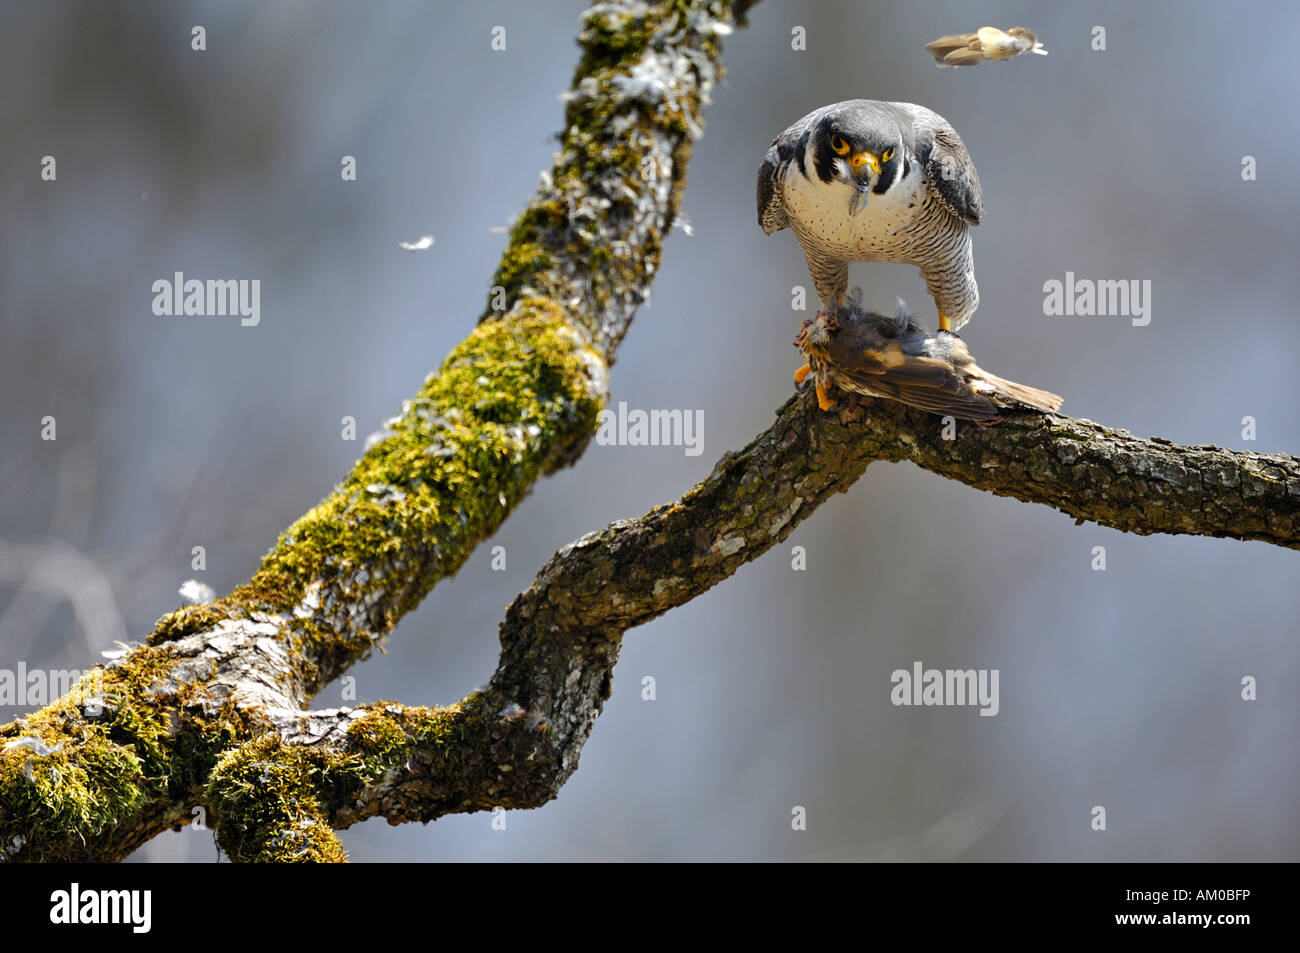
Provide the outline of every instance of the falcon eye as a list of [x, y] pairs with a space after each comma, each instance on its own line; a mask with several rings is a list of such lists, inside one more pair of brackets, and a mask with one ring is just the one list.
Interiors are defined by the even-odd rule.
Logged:
[[887, 148], [882, 153], [879, 160], [883, 163], [888, 162], [892, 157], [895, 151], [891, 148]]
[[847, 155], [850, 150], [850, 146], [837, 134], [833, 134], [830, 141], [831, 149], [838, 155]]

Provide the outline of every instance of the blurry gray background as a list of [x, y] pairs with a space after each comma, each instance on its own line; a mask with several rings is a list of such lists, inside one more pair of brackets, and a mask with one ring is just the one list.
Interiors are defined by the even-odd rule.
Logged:
[[[0, 439], [0, 666], [84, 667], [121, 631], [140, 639], [195, 574], [222, 593], [249, 577], [278, 532], [330, 490], [362, 450], [339, 438], [341, 416], [355, 415], [361, 437], [379, 426], [474, 325], [510, 222], [549, 167], [576, 53], [577, 3], [5, 2], [0, 7]], [[484, 813], [394, 829], [378, 819], [341, 834], [354, 860], [654, 859], [1297, 860], [1298, 554], [1259, 543], [1124, 535], [897, 465], [874, 464], [848, 494], [827, 503], [778, 548], [696, 601], [627, 636], [611, 699], [560, 798], [493, 831]], [[1300, 450], [1296, 403], [1297, 78], [1294, 53], [1300, 10], [1281, 3], [1237, 6], [1226, 24], [1221, 4], [764, 3], [726, 44], [727, 79], [715, 92], [684, 200], [695, 233], [670, 236], [651, 305], [638, 314], [611, 378], [615, 406], [703, 409], [705, 449], [592, 446], [576, 467], [542, 483], [499, 533], [395, 631], [388, 652], [354, 668], [358, 699], [447, 704], [490, 676], [502, 610], [556, 548], [583, 533], [676, 497], [769, 423], [797, 365], [790, 287], [809, 282], [793, 236], [763, 237], [754, 220], [754, 172], [772, 136], [813, 107], [854, 96], [922, 102], [953, 122], [979, 166], [987, 214], [974, 235], [983, 306], [963, 335], [986, 368], [1066, 395], [1066, 411], [1147, 435], [1270, 452]], [[152, 281], [186, 275], [262, 279], [262, 323], [152, 315]], [[890, 705], [890, 672], [924, 665], [1001, 670], [1001, 713]], [[1044, 317], [1042, 283], [1070, 270], [1080, 277], [1151, 279], [1154, 319]], [[922, 48], [931, 38], [988, 24], [1034, 28], [1051, 54], [963, 70], [938, 70]], [[888, 309], [901, 294], [933, 325], [933, 307], [912, 267], [858, 264], [851, 273], [871, 304]], [[188, 831], [156, 839], [136, 859], [214, 859], [211, 835]], [[428, 231], [437, 245], [416, 255], [396, 247]], [[1239, 700], [1243, 675], [1260, 678], [1259, 701]], [[190, 52], [190, 26], [207, 27], [207, 53]], [[359, 181], [340, 181], [344, 154], [358, 157]], [[43, 415], [57, 416], [58, 441], [39, 441]], [[490, 571], [490, 546], [506, 547], [508, 571]], [[57, 157], [57, 183], [38, 178], [43, 155]], [[791, 546], [807, 547], [808, 572], [791, 571]], [[190, 571], [192, 546], [207, 547], [207, 573]], [[790, 50], [792, 26], [807, 27], [808, 51]], [[1090, 831], [1092, 806], [1107, 808], [1108, 831]], [[1106, 26], [1108, 51], [1090, 51], [1093, 25]], [[507, 52], [490, 50], [492, 26], [507, 27]], [[1240, 179], [1245, 154], [1258, 158], [1258, 182]], [[808, 830], [791, 831], [791, 806], [807, 808]], [[1258, 440], [1240, 439], [1244, 415], [1257, 418]], [[640, 700], [643, 676], [657, 679], [657, 701]], [[1096, 545], [1107, 547], [1107, 571], [1089, 568]], [[21, 568], [33, 552], [52, 554], [40, 571]], [[340, 704], [337, 684], [315, 703]]]

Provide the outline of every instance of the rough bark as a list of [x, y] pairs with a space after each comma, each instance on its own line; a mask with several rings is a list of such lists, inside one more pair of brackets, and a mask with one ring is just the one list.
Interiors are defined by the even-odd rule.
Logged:
[[[739, 452], [724, 455], [707, 478], [676, 501], [655, 508], [638, 519], [616, 522], [559, 550], [507, 610], [500, 632], [503, 646], [498, 669], [486, 691], [449, 710], [433, 711], [386, 703], [317, 713], [300, 728], [284, 726], [285, 741], [310, 747], [323, 757], [368, 757], [373, 751], [350, 734], [356, 725], [372, 725], [391, 745], [383, 780], [363, 785], [335, 805], [330, 820], [337, 829], [378, 814], [394, 822], [431, 819], [454, 812], [537, 806], [554, 797], [578, 763], [579, 752], [607, 696], [622, 634], [703, 593], [785, 538], [826, 499], [849, 488], [873, 460], [908, 461], [979, 489], [1054, 506], [1072, 517], [1139, 533], [1184, 533], [1260, 540], [1299, 549], [1300, 459], [1175, 444], [1160, 438], [1143, 439], [1084, 420], [1026, 413], [993, 427], [962, 425], [950, 441], [940, 418], [894, 402], [843, 395], [837, 413], [822, 413], [811, 393], [788, 400], [772, 425]], [[453, 746], [424, 727], [437, 716], [460, 731]]]
[[237, 860], [342, 860], [336, 830], [376, 815], [398, 823], [457, 812], [537, 806], [554, 797], [573, 770], [609, 689], [623, 632], [699, 595], [781, 540], [831, 494], [847, 489], [873, 460], [909, 461], [977, 488], [1048, 505], [1122, 530], [1228, 536], [1297, 548], [1300, 460], [1145, 440], [1086, 421], [1026, 414], [989, 429], [963, 425], [946, 441], [940, 419], [893, 403], [849, 398], [837, 414], [823, 414], [809, 394], [785, 403], [772, 426], [676, 502], [583, 538], [559, 551], [505, 613], [499, 667], [487, 687], [441, 709], [382, 702], [349, 709], [305, 710], [312, 695], [371, 649], [520, 502], [536, 480], [575, 458], [589, 439], [605, 397], [608, 366], [657, 267], [662, 239], [672, 223], [702, 105], [718, 73], [719, 40], [744, 4], [684, 2], [598, 4], [584, 17], [583, 55], [569, 96], [562, 150], [548, 181], [518, 221], [495, 279], [492, 311], [386, 427], [337, 490], [285, 532], [250, 582], [214, 603], [183, 609], [162, 618], [147, 640], [48, 707], [0, 728], [0, 855], [8, 859], [120, 859], [166, 827], [187, 822], [198, 804], [209, 809], [223, 847]]
[[778, 410], [776, 422], [739, 452], [725, 454], [707, 478], [675, 502], [657, 507], [638, 519], [614, 523], [561, 549], [508, 610], [502, 633], [520, 633], [540, 618], [581, 631], [624, 632], [694, 598], [782, 540], [832, 494], [848, 490], [872, 461], [907, 461], [978, 489], [1053, 507], [1074, 518], [1140, 534], [1167, 533], [1250, 539], [1300, 550], [1300, 459], [1204, 446], [1182, 447], [1160, 437], [1145, 439], [1089, 421], [1049, 414], [1023, 413], [990, 428], [960, 423], [950, 441], [942, 418], [893, 402], [841, 394], [838, 412], [822, 413], [811, 395], [793, 397]]
[[[385, 427], [335, 492], [286, 530], [249, 583], [211, 604], [182, 609], [161, 619], [147, 642], [101, 672], [113, 704], [92, 720], [77, 701], [101, 688], [78, 687], [74, 695], [0, 729], [0, 843], [7, 858], [120, 858], [202, 801], [216, 808], [223, 840], [242, 859], [335, 858], [342, 855], [333, 836], [304, 814], [308, 838], [291, 833], [288, 808], [260, 812], [242, 800], [241, 747], [259, 740], [283, 712], [300, 712], [315, 692], [373, 649], [438, 580], [456, 571], [478, 542], [494, 532], [539, 478], [573, 461], [587, 444], [606, 396], [608, 368], [637, 307], [646, 297], [677, 210], [691, 148], [702, 127], [701, 111], [720, 72], [720, 41], [744, 7], [721, 0], [597, 3], [582, 16], [580, 61], [566, 99], [565, 125], [554, 167], [513, 228], [478, 326]], [[231, 778], [227, 791], [211, 778]]]

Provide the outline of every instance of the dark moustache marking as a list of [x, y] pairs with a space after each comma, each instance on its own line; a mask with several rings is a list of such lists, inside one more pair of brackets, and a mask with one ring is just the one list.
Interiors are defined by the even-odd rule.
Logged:
[[[806, 131], [797, 139], [791, 149], [800, 173], [806, 178], [809, 178], [805, 164], [805, 154], [808, 141], [810, 137], [810, 133]], [[782, 157], [784, 162], [789, 160], [790, 155], [786, 155]]]
[[882, 169], [880, 177], [876, 185], [872, 190], [874, 194], [884, 194], [894, 181], [897, 176], [900, 164], [896, 155], [890, 162], [886, 163]]
[[835, 179], [828, 137], [822, 137], [814, 154], [815, 167], [819, 179], [824, 183], [830, 184]]

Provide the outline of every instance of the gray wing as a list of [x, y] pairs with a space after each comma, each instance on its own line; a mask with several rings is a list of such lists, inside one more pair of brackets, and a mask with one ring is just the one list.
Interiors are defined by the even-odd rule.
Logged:
[[765, 234], [771, 234], [788, 227], [789, 221], [785, 208], [779, 179], [780, 165], [776, 158], [775, 144], [769, 151], [759, 169], [756, 189], [758, 222]]
[[789, 162], [795, 159], [805, 133], [828, 107], [824, 107], [796, 121], [773, 140], [758, 171], [756, 192], [758, 221], [765, 234], [771, 234], [789, 226], [789, 220], [785, 209], [781, 186], [781, 179]]
[[982, 215], [982, 192], [975, 166], [958, 134], [943, 118], [927, 110], [915, 119], [916, 153], [924, 168], [930, 189], [949, 209], [953, 214], [970, 225], [979, 225]]

